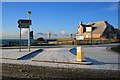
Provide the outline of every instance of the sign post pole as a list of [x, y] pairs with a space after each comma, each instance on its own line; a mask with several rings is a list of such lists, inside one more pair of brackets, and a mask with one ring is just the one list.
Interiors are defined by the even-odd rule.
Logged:
[[30, 53], [30, 26], [28, 29], [28, 49]]
[[19, 47], [20, 45], [19, 51], [21, 51], [21, 29], [23, 28], [27, 28], [28, 30], [28, 49], [30, 52], [30, 30], [31, 20], [25, 20], [19, 19], [18, 22], [19, 25], [18, 26], [20, 29], [20, 38]]
[[21, 53], [21, 27], [20, 30], [20, 35], [19, 46], [20, 47], [19, 50]]

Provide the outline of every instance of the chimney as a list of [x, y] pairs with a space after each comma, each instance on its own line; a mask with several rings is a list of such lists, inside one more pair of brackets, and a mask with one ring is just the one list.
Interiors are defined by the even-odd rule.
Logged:
[[107, 23], [107, 20], [104, 20], [105, 23]]
[[80, 20], [79, 25], [82, 25], [82, 21], [81, 22]]

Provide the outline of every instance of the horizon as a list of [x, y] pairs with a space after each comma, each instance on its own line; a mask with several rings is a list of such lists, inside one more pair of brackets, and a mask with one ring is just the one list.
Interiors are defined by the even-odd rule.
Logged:
[[[27, 19], [27, 11], [31, 11], [32, 12], [31, 17], [32, 23], [31, 30], [35, 31], [34, 32], [34, 39], [38, 38], [39, 37], [48, 38], [48, 37], [47, 33], [50, 32], [52, 33], [52, 38], [65, 37], [70, 37], [70, 34], [76, 34], [78, 25], [81, 20], [84, 23], [82, 24], [86, 24], [89, 22], [97, 22], [101, 21], [106, 20], [112, 25], [116, 28], [118, 27], [118, 2], [9, 2], [3, 2], [2, 5], [2, 38], [5, 39], [19, 39], [19, 30], [18, 25], [17, 23], [18, 19]], [[27, 39], [27, 30], [23, 29], [22, 32], [23, 36], [22, 37], [23, 39]], [[89, 4], [89, 8], [88, 6]], [[12, 11], [9, 11], [10, 10]]]

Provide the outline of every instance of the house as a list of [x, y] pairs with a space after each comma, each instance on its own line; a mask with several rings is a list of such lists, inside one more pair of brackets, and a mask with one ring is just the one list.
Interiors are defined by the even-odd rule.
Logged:
[[83, 24], [81, 21], [78, 26], [78, 30], [77, 35], [82, 36], [86, 39], [92, 38], [93, 39], [100, 39], [98, 38], [107, 39], [116, 39], [117, 37], [117, 36], [116, 32], [114, 28], [111, 24], [108, 23], [108, 21], [101, 21], [97, 22], [90, 22], [86, 24]]
[[115, 28], [115, 32], [117, 36], [117, 39], [120, 39], [120, 28]]

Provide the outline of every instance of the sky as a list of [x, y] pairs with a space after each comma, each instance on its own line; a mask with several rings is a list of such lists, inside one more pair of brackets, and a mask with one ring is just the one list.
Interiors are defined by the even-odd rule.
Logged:
[[[118, 27], [118, 3], [116, 2], [2, 2], [2, 38], [5, 39], [18, 39], [19, 37], [19, 30], [17, 21], [20, 19], [26, 19], [28, 18], [27, 11], [31, 11], [33, 13], [30, 15], [30, 19], [32, 20], [31, 30], [35, 31], [34, 32], [34, 38], [42, 37], [47, 38], [48, 36], [47, 37], [48, 32], [51, 32], [53, 38], [62, 37], [70, 37], [70, 34], [76, 34], [79, 22], [81, 21], [85, 24], [87, 24], [89, 22], [96, 22], [104, 20], [106, 20], [112, 25], [115, 27]], [[26, 29], [22, 29], [22, 38], [27, 38], [27, 31]]]

